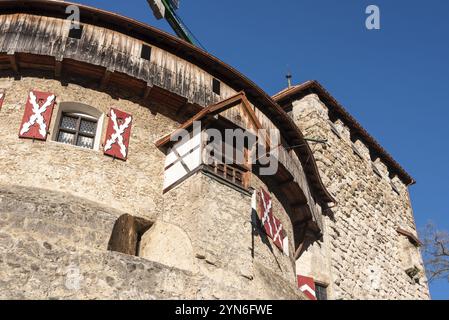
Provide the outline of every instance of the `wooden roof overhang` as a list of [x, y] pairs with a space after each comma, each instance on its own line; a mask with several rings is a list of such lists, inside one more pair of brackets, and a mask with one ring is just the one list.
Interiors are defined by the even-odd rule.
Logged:
[[[23, 13], [66, 19], [67, 15], [65, 11], [68, 5], [76, 4], [80, 10], [81, 22], [111, 29], [141, 40], [159, 47], [197, 65], [229, 85], [236, 91], [244, 91], [248, 97], [262, 112], [268, 116], [279, 129], [283, 137], [289, 145], [298, 147], [294, 149], [304, 168], [309, 184], [318, 203], [325, 207], [330, 203], [337, 203], [323, 184], [312, 152], [303, 135], [293, 121], [271, 97], [255, 84], [236, 70], [210, 54], [182, 40], [167, 33], [132, 19], [120, 15], [95, 8], [66, 1], [44, 0], [29, 0], [25, 1], [11, 0], [2, 0], [0, 4], [0, 14]], [[91, 64], [73, 59], [65, 59], [61, 61], [59, 56], [43, 56], [36, 52], [21, 52], [20, 47], [11, 48], [13, 55], [5, 53], [0, 56], [0, 63], [8, 64], [17, 73], [19, 69], [16, 59], [22, 59], [22, 64], [28, 57], [27, 67], [53, 72], [56, 76], [60, 74], [64, 68], [76, 67], [79, 69], [84, 68], [84, 76], [94, 76], [102, 82], [112, 77], [107, 75], [108, 71]], [[187, 104], [180, 98], [176, 102], [176, 96], [169, 92], [155, 88], [149, 89], [144, 81], [134, 78], [132, 74], [114, 72], [113, 78], [123, 86], [140, 95], [143, 90], [143, 96], [147, 98], [150, 93], [161, 95], [171, 95], [174, 102], [180, 105]], [[203, 106], [188, 105], [193, 113]], [[42, 59], [41, 63], [35, 62]]]
[[366, 144], [370, 151], [373, 158], [379, 157], [389, 168], [390, 173], [390, 177], [397, 175], [405, 185], [409, 186], [415, 184], [416, 182], [401, 166], [362, 126], [317, 80], [312, 80], [282, 91], [272, 97], [274, 100], [285, 109], [291, 107], [292, 101], [303, 98], [305, 96], [311, 94], [317, 94], [322, 102], [328, 107], [331, 114], [329, 115], [340, 118], [350, 128], [351, 134], [351, 139], [355, 140], [359, 139]]

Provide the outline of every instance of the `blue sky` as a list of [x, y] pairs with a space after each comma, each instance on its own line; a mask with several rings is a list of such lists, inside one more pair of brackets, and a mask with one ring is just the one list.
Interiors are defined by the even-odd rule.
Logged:
[[[418, 228], [423, 228], [430, 219], [440, 228], [449, 230], [449, 190], [447, 186], [449, 181], [449, 18], [449, 0], [414, 1], [402, 0], [347, 0], [343, 1], [331, 0], [244, 0], [211, 1], [207, 0], [182, 0], [179, 13], [208, 51], [236, 68], [258, 84], [272, 95], [286, 86], [285, 74], [290, 68], [296, 83], [312, 79], [319, 80], [362, 124], [419, 183], [410, 189]], [[156, 21], [145, 0], [122, 1], [116, 0], [79, 0], [79, 2], [117, 12], [171, 32], [170, 26], [164, 21]], [[365, 8], [372, 3], [380, 7], [381, 13], [381, 31], [368, 31], [365, 27]], [[449, 284], [441, 281], [432, 284], [431, 290], [434, 299], [449, 299]]]

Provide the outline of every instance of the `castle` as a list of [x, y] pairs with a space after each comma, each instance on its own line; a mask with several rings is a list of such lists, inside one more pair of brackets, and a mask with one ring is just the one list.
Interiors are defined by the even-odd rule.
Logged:
[[[81, 26], [75, 29], [65, 13], [69, 2], [44, 0], [18, 1], [0, 1], [0, 238], [0, 299], [405, 299], [430, 299], [408, 189], [415, 181], [318, 82], [312, 81], [288, 88], [272, 97], [236, 70], [204, 51], [166, 33], [134, 20], [80, 4]], [[211, 134], [233, 129], [256, 137], [258, 150], [271, 143], [256, 161], [249, 161], [250, 146], [245, 144], [233, 151], [243, 154], [244, 163], [216, 160], [226, 157], [223, 150], [214, 150], [214, 159], [205, 158], [205, 142]], [[268, 158], [276, 161], [276, 171], [269, 175], [261, 174]], [[181, 131], [186, 133], [184, 141], [170, 139]], [[263, 139], [257, 135], [260, 130], [269, 133]]]

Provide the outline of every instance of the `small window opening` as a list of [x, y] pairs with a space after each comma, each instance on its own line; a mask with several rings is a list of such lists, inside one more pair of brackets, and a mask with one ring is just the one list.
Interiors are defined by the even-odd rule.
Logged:
[[83, 114], [69, 113], [62, 113], [61, 119], [58, 130], [57, 141], [61, 143], [75, 145], [84, 148], [90, 149], [94, 149], [97, 127], [97, 120], [94, 118]]
[[315, 283], [315, 287], [316, 295], [317, 300], [321, 301], [325, 301], [328, 300], [327, 290], [327, 286], [320, 283]]
[[357, 147], [353, 144], [352, 147], [352, 149], [355, 155], [356, 155], [361, 159], [363, 160], [364, 159], [363, 156]]
[[149, 46], [144, 44], [142, 45], [141, 58], [146, 60], [149, 61], [151, 60], [151, 56], [152, 48]]
[[331, 127], [331, 131], [340, 139], [342, 138], [341, 134], [338, 129], [333, 122], [329, 121], [330, 127]]
[[75, 26], [73, 23], [70, 28], [68, 37], [74, 39], [81, 39], [83, 31], [83, 25], [79, 24], [78, 26]]
[[382, 175], [380, 171], [375, 164], [372, 164], [372, 167], [373, 171], [378, 177], [382, 178]]
[[213, 92], [218, 95], [221, 95], [221, 82], [218, 80], [214, 78], [213, 81], [212, 86], [213, 84]]
[[397, 186], [392, 182], [391, 181], [391, 186], [393, 191], [397, 194], [400, 195], [400, 192]]
[[126, 214], [120, 217], [116, 222], [114, 226], [110, 240], [109, 239], [108, 250], [134, 256], [139, 256], [140, 252], [141, 242], [143, 235], [152, 227], [153, 223], [147, 220]]

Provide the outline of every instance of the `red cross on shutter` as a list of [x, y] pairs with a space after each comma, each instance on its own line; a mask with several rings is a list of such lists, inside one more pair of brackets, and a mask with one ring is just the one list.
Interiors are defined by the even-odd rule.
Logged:
[[259, 203], [258, 214], [266, 233], [273, 241], [275, 245], [287, 255], [288, 255], [288, 242], [287, 235], [283, 226], [279, 219], [276, 218], [273, 214], [273, 203], [271, 197], [269, 193], [262, 189], [260, 190], [259, 197]]
[[119, 159], [127, 161], [128, 156], [128, 152], [132, 123], [132, 116], [129, 114], [124, 112], [117, 109], [112, 108], [110, 112], [105, 143], [104, 146], [104, 154]]
[[48, 133], [56, 97], [50, 93], [35, 91], [30, 91], [28, 96], [22, 121], [19, 131], [19, 137], [46, 141]]

